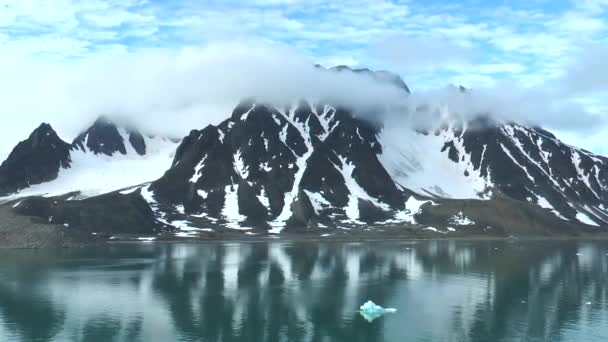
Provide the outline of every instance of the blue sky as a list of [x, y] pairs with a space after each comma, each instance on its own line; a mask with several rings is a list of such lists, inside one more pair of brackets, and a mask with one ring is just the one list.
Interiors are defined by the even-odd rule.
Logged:
[[[19, 62], [20, 67], [33, 69], [21, 61], [37, 65], [70, 65], [93, 57], [122, 55], [148, 49], [175, 49], [202, 46], [220, 41], [238, 41], [253, 44], [258, 42], [290, 49], [313, 61], [326, 65], [342, 64], [392, 70], [399, 73], [414, 91], [439, 88], [449, 84], [460, 84], [473, 89], [505, 89], [505, 84], [523, 91], [551, 90], [547, 97], [562, 100], [565, 96], [585, 112], [600, 115], [608, 109], [605, 99], [607, 90], [605, 64], [594, 64], [594, 60], [608, 55], [604, 46], [608, 46], [608, 0], [558, 1], [539, 0], [519, 1], [425, 1], [347, 0], [343, 1], [299, 0], [198, 0], [0, 0], [0, 52], [6, 60]], [[568, 139], [599, 152], [605, 152], [602, 139], [603, 132], [596, 131], [577, 138], [577, 132], [563, 132]]]
[[[450, 82], [479, 87], [491, 84], [497, 79], [511, 78], [526, 84], [533, 84], [558, 73], [573, 55], [587, 44], [606, 42], [606, 1], [544, 1], [540, 0], [520, 1], [422, 1], [347, 0], [342, 2], [283, 0], [222, 1], [162, 0], [102, 0], [86, 1], [58, 0], [0, 0], [0, 42], [2, 49], [43, 58], [69, 59], [94, 54], [128, 51], [145, 47], [160, 47], [167, 48], [203, 44], [213, 40], [232, 39], [257, 39], [287, 45], [325, 64], [346, 64], [397, 69], [414, 88], [433, 86]], [[375, 50], [388, 41], [394, 50], [380, 53]]]

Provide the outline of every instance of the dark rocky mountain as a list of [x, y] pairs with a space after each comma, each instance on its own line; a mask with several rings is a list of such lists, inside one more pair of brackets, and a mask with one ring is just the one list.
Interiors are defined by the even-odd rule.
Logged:
[[377, 130], [366, 122], [352, 117], [347, 111], [329, 106], [302, 102], [284, 109], [246, 101], [237, 107], [230, 118], [217, 126], [209, 126], [199, 131], [192, 131], [179, 147], [172, 166], [162, 178], [152, 184], [150, 188], [159, 202], [168, 206], [182, 206], [186, 215], [203, 215], [234, 225], [242, 223], [258, 226], [277, 226], [279, 230], [285, 225], [307, 225], [311, 220], [333, 226], [338, 220], [353, 223], [358, 220], [371, 221], [378, 217], [389, 218], [392, 210], [403, 210], [404, 197], [376, 157], [382, 149], [376, 138]]
[[110, 156], [116, 153], [127, 154], [127, 148], [131, 147], [140, 155], [146, 155], [146, 146], [144, 136], [136, 130], [132, 129], [126, 129], [119, 127], [107, 117], [102, 116], [96, 120], [92, 126], [77, 137], [72, 144], [73, 148], [85, 151], [90, 151], [96, 154], [104, 154]]
[[[439, 151], [425, 150], [425, 156], [417, 156], [407, 149], [403, 149], [396, 154], [394, 150], [382, 159], [388, 164], [398, 164], [400, 169], [410, 170], [402, 175], [390, 170], [393, 177], [404, 186], [428, 196], [439, 198], [491, 198], [499, 193], [515, 200], [532, 203], [543, 208], [562, 220], [582, 223], [595, 226], [608, 224], [608, 191], [608, 158], [565, 144], [549, 132], [540, 128], [513, 123], [502, 123], [493, 121], [486, 117], [481, 117], [465, 124], [446, 124], [433, 131], [418, 132], [407, 137], [409, 141], [415, 140], [422, 135], [425, 142], [433, 140], [433, 146], [442, 149], [436, 159], [440, 158], [452, 165], [450, 170], [443, 174], [448, 177], [448, 173], [461, 175], [459, 182], [477, 184], [477, 196], [463, 196], [442, 188], [438, 180], [429, 180], [424, 188], [409, 181], [412, 172], [411, 158], [430, 158]], [[439, 166], [426, 164], [420, 171], [428, 173]], [[409, 160], [398, 161], [406, 154]]]
[[20, 142], [0, 167], [0, 196], [5, 196], [34, 185], [49, 182], [56, 179], [61, 169], [67, 169], [73, 166], [73, 156], [75, 152], [111, 156], [117, 154], [124, 155], [130, 152], [141, 156], [146, 155], [147, 147], [145, 137], [135, 129], [126, 129], [114, 123], [107, 118], [101, 116], [92, 126], [78, 136], [71, 145], [60, 138], [50, 125], [45, 123], [33, 131], [27, 140]]
[[[532, 228], [537, 232], [576, 230], [577, 226], [606, 227], [606, 158], [566, 145], [544, 130], [511, 123], [490, 122], [481, 118], [465, 124], [439, 124], [437, 130], [402, 132], [402, 143], [433, 138], [433, 144], [417, 146], [424, 154], [393, 153], [396, 147], [385, 145], [383, 130], [353, 116], [349, 111], [324, 104], [303, 102], [283, 108], [247, 101], [237, 107], [230, 118], [218, 125], [192, 131], [179, 147], [172, 165], [165, 175], [145, 189], [147, 197], [155, 207], [157, 215], [169, 224], [174, 221], [195, 227], [250, 227], [277, 233], [285, 229], [355, 228], [364, 225], [388, 226], [409, 224], [428, 225], [431, 231], [451, 232], [459, 226], [480, 229], [500, 226], [501, 231], [511, 231], [506, 222]], [[440, 174], [447, 164], [453, 164], [445, 173], [456, 172], [465, 184], [484, 184], [469, 197], [453, 196], [434, 183], [439, 179], [427, 179], [426, 188], [409, 182], [415, 172]], [[409, 168], [412, 163], [425, 164], [415, 158], [439, 160], [434, 170]], [[524, 218], [507, 219], [511, 214]], [[401, 167], [396, 173], [392, 163]], [[480, 212], [494, 213], [484, 217]]]
[[[228, 234], [303, 233], [322, 235], [353, 235], [388, 234], [395, 237], [446, 234], [452, 236], [491, 235], [572, 235], [608, 232], [608, 159], [565, 144], [543, 129], [510, 122], [497, 122], [484, 115], [472, 120], [460, 119], [446, 110], [439, 110], [432, 127], [421, 129], [400, 125], [377, 125], [362, 119], [351, 110], [321, 102], [299, 101], [287, 106], [278, 106], [247, 100], [239, 104], [224, 122], [191, 131], [182, 141], [164, 175], [158, 180], [75, 202], [73, 197], [33, 199], [10, 203], [16, 212], [55, 224], [67, 224], [82, 231], [112, 234], [164, 234], [174, 232], [183, 237], [205, 237]], [[34, 160], [37, 152], [49, 155], [39, 161], [53, 166], [52, 170], [70, 166], [71, 152], [106, 156], [147, 153], [146, 138], [134, 130], [124, 129], [101, 117], [69, 146], [52, 134], [65, 152], [49, 154], [49, 140], [40, 141], [39, 134], [20, 145], [1, 169], [21, 170], [21, 160]], [[359, 69], [354, 71], [396, 85], [407, 95], [410, 89], [398, 76], [388, 73]], [[45, 177], [32, 178], [25, 182], [6, 180], [5, 184], [26, 184], [52, 178], [56, 171]], [[337, 67], [329, 72], [349, 72], [347, 67]], [[104, 217], [111, 217], [107, 227], [103, 227]], [[432, 110], [427, 106], [418, 110]]]
[[34, 222], [53, 224], [76, 229], [80, 232], [109, 237], [114, 234], [133, 234], [148, 235], [163, 232], [164, 226], [156, 221], [150, 207], [141, 197], [134, 193], [125, 195], [118, 192], [114, 192], [80, 200], [68, 200], [73, 194], [53, 198], [37, 197], [31, 197], [21, 200], [13, 209], [16, 213], [30, 217], [39, 218]]
[[514, 199], [530, 202], [552, 211], [556, 215], [568, 220], [577, 220], [585, 224], [604, 225], [608, 222], [608, 180], [608, 159], [563, 143], [549, 132], [539, 128], [533, 128], [513, 123], [488, 126], [484, 128], [467, 130], [453, 140], [446, 142], [445, 149], [450, 159], [455, 162], [461, 162], [466, 159], [470, 160], [474, 170], [479, 170], [481, 176], [489, 180], [494, 189]]
[[70, 145], [61, 140], [53, 129], [49, 124], [44, 123], [35, 129], [27, 139], [19, 143], [13, 150], [5, 161], [0, 166], [0, 195], [4, 195], [15, 192], [30, 185], [50, 181], [56, 178], [60, 169], [70, 167]]
[[398, 74], [393, 73], [389, 71], [383, 70], [373, 71], [367, 68], [354, 68], [354, 69], [344, 65], [338, 65], [340, 66], [335, 66], [329, 69], [330, 71], [341, 72], [353, 72], [357, 74], [362, 74], [367, 75], [378, 81], [382, 82], [386, 82], [395, 85], [395, 86], [404, 90], [409, 94], [410, 90], [408, 86]]

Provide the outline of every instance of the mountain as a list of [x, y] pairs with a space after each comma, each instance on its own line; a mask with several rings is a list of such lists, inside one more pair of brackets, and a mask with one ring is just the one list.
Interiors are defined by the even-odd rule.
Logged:
[[342, 230], [368, 226], [425, 225], [432, 232], [451, 232], [462, 228], [481, 234], [492, 227], [502, 233], [516, 229], [510, 226], [526, 227], [538, 234], [581, 230], [575, 227], [606, 227], [606, 158], [566, 145], [544, 130], [512, 123], [493, 122], [484, 117], [468, 122], [441, 119], [434, 130], [422, 131], [398, 127], [398, 139], [390, 139], [396, 134], [389, 127], [379, 128], [353, 115], [348, 110], [324, 104], [301, 101], [285, 108], [247, 101], [235, 108], [230, 118], [218, 125], [192, 131], [181, 143], [170, 169], [158, 180], [141, 190], [161, 222], [178, 227], [222, 227], [259, 230], [277, 233], [287, 230], [338, 228]]
[[[408, 94], [410, 94], [410, 89], [400, 76], [396, 74], [389, 71], [383, 70], [373, 71], [367, 68], [353, 68], [343, 65], [338, 65], [328, 69], [329, 71], [338, 72], [352, 72], [356, 74], [360, 74], [369, 76], [377, 81], [387, 83], [394, 85], [398, 88], [402, 89]], [[317, 65], [318, 68], [322, 68], [321, 66]]]
[[101, 117], [84, 131], [70, 144], [62, 140], [49, 124], [44, 124], [35, 130], [28, 139], [18, 144], [0, 169], [0, 195], [7, 199], [36, 195], [55, 196], [73, 192], [79, 192], [78, 198], [87, 197], [158, 179], [169, 165], [177, 143], [170, 139], [143, 134], [135, 129], [120, 126], [105, 117]]
[[[354, 109], [304, 99], [282, 107], [250, 99], [241, 102], [224, 122], [193, 130], [178, 144], [166, 139], [151, 137], [102, 117], [76, 138], [64, 154], [52, 154], [46, 159], [34, 158], [41, 151], [49, 151], [49, 142], [35, 144], [38, 134], [18, 146], [8, 160], [29, 160], [53, 166], [47, 176], [20, 183], [30, 186], [5, 199], [13, 213], [80, 232], [103, 233], [107, 238], [128, 235], [157, 235], [163, 238], [227, 238], [263, 234], [296, 234], [300, 236], [404, 238], [438, 236], [556, 236], [608, 233], [608, 159], [566, 144], [544, 129], [518, 123], [498, 121], [487, 115], [464, 118], [444, 107], [423, 106], [416, 109], [428, 122], [423, 126], [411, 124], [409, 116], [391, 116], [382, 126], [364, 119]], [[395, 75], [361, 69], [355, 71], [399, 87], [407, 97], [410, 89]], [[31, 164], [6, 161], [2, 170], [24, 170]], [[331, 72], [349, 72], [345, 67], [338, 67]], [[55, 145], [62, 141], [52, 132], [48, 137], [56, 137]], [[453, 87], [461, 94], [469, 90]]]
[[512, 122], [506, 123], [494, 122], [485, 116], [462, 125], [448, 125], [430, 132], [393, 133], [401, 143], [390, 142], [386, 139], [382, 141], [386, 149], [381, 159], [396, 182], [409, 189], [431, 197], [454, 198], [488, 199], [499, 193], [516, 200], [533, 203], [548, 210], [561, 219], [596, 226], [608, 223], [608, 209], [606, 205], [608, 198], [608, 159], [584, 150], [563, 143], [551, 133], [538, 127], [530, 127]]
[[376, 138], [377, 131], [367, 122], [353, 118], [349, 112], [329, 106], [302, 102], [289, 108], [281, 109], [257, 103], [245, 102], [236, 107], [230, 118], [217, 126], [209, 126], [199, 131], [192, 131], [179, 147], [172, 165], [165, 175], [151, 185], [150, 189], [161, 204], [169, 206], [182, 206], [187, 215], [205, 215], [236, 227], [243, 223], [258, 226], [270, 225], [278, 233], [286, 223], [305, 226], [312, 219], [329, 225], [338, 219], [353, 223], [378, 216], [390, 217], [391, 210], [402, 210], [404, 205], [404, 196], [376, 158], [381, 148]]
[[108, 118], [103, 116], [96, 120], [90, 128], [83, 132], [73, 141], [72, 146], [76, 149], [83, 151], [89, 151], [95, 154], [103, 154], [111, 156], [117, 153], [125, 155], [129, 152], [128, 150], [133, 149], [137, 154], [142, 156], [146, 154], [146, 142], [144, 136], [136, 130], [119, 127]]
[[5, 161], [0, 166], [0, 195], [12, 193], [25, 188], [33, 184], [37, 184], [50, 181], [56, 178], [61, 168], [69, 168], [71, 164], [70, 153], [70, 145], [61, 140], [49, 124], [44, 123], [35, 129], [27, 139], [19, 143], [13, 150]]

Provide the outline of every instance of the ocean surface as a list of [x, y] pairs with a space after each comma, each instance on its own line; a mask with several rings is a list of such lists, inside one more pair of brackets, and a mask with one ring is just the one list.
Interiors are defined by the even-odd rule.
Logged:
[[[116, 244], [105, 247], [51, 251], [33, 250], [0, 250], [0, 341], [246, 341], [250, 342], [303, 341], [480, 341], [608, 341], [608, 241], [422, 241], [418, 242], [372, 242], [350, 243], [299, 242], [217, 243], [160, 243]], [[361, 314], [359, 307], [368, 300], [398, 311], [372, 319]]]

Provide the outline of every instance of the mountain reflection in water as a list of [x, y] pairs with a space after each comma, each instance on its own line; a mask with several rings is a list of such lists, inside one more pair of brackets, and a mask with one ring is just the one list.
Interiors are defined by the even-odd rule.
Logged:
[[[120, 244], [92, 249], [52, 251], [0, 251], [0, 341], [13, 341], [357, 341], [608, 341], [608, 243], [603, 241], [504, 242], [488, 241], [430, 241], [426, 242], [288, 243]], [[359, 306], [369, 299], [384, 306], [398, 308], [397, 312], [368, 323], [359, 313]]]

